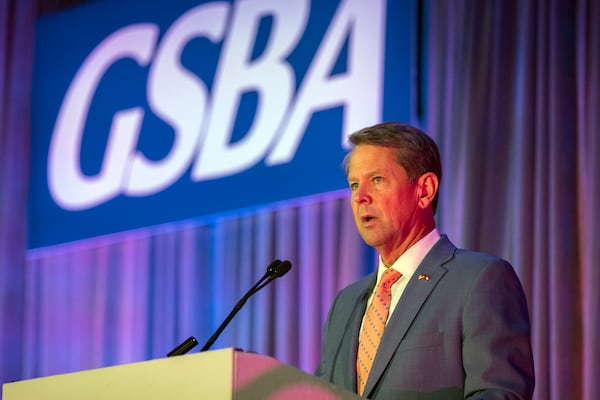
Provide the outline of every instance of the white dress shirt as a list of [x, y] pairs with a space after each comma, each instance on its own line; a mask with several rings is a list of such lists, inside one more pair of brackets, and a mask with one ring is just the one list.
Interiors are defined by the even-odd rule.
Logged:
[[[418, 266], [431, 249], [440, 238], [440, 234], [436, 227], [434, 229], [403, 253], [390, 267], [396, 270], [402, 274], [401, 278], [391, 287], [392, 297], [388, 319], [392, 314], [403, 292]], [[384, 272], [387, 268], [379, 256], [379, 263], [375, 288], [377, 287]], [[368, 301], [367, 307], [369, 306], [374, 295], [375, 291], [374, 289]]]

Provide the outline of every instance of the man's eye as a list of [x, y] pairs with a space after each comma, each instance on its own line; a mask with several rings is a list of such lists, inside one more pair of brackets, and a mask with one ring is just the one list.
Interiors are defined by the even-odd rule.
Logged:
[[350, 189], [352, 190], [356, 190], [358, 187], [358, 183], [354, 182], [353, 182], [349, 184]]
[[377, 176], [373, 178], [373, 181], [376, 183], [381, 183], [383, 178], [378, 176]]

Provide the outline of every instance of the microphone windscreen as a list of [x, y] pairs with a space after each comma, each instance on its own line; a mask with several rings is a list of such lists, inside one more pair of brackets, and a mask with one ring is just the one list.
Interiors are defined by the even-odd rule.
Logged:
[[275, 267], [274, 274], [277, 277], [281, 277], [287, 273], [290, 270], [292, 266], [291, 262], [287, 260], [285, 260]]
[[280, 264], [283, 263], [279, 260], [277, 259], [272, 262], [271, 262], [267, 268], [267, 274], [270, 276], [276, 274], [277, 269]]

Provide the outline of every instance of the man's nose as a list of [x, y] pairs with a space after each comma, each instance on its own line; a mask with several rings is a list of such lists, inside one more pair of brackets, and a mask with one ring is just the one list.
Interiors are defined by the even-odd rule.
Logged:
[[367, 203], [367, 204], [371, 202], [371, 196], [367, 188], [363, 185], [361, 185], [354, 191], [354, 195], [353, 197], [355, 202], [359, 204], [363, 204]]

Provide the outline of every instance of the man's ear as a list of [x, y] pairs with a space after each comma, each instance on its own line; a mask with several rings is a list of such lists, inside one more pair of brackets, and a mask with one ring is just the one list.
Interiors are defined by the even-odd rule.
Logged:
[[431, 172], [427, 172], [419, 177], [416, 182], [417, 186], [418, 200], [418, 205], [423, 209], [429, 207], [433, 201], [434, 198], [437, 193], [439, 185], [439, 181], [436, 175]]

